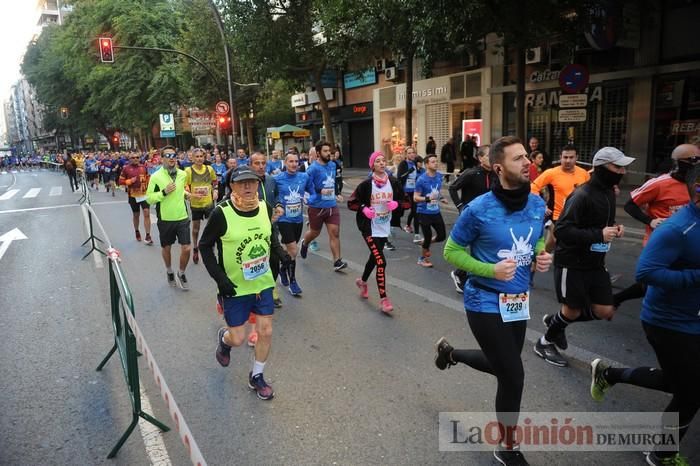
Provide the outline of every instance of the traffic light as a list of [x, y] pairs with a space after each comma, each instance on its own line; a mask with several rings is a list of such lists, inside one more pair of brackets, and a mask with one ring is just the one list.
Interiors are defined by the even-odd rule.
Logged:
[[106, 63], [113, 63], [114, 61], [113, 49], [112, 38], [102, 37], [99, 40], [99, 45], [101, 62]]
[[219, 116], [218, 119], [218, 125], [221, 130], [226, 131], [230, 130], [231, 124], [231, 120], [230, 116]]

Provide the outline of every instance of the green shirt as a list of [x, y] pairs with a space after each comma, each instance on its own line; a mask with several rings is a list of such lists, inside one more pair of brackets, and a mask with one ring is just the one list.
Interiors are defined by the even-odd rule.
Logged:
[[150, 178], [147, 190], [147, 201], [150, 205], [157, 204], [156, 208], [158, 219], [164, 221], [181, 221], [189, 218], [185, 201], [185, 188], [187, 176], [184, 171], [177, 169], [175, 179], [176, 189], [166, 195], [164, 191], [167, 186], [173, 181], [168, 171], [165, 167], [160, 167]]

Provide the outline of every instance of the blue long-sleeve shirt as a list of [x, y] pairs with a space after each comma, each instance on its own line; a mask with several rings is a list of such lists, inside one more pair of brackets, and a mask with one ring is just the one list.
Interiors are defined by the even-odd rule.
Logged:
[[635, 279], [649, 285], [642, 305], [641, 320], [649, 324], [689, 334], [700, 334], [700, 208], [691, 202], [660, 225], [652, 234], [638, 261]]

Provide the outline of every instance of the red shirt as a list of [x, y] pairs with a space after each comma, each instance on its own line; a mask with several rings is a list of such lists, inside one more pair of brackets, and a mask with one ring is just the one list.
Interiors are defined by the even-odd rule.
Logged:
[[[134, 165], [130, 164], [127, 164], [123, 166], [121, 174], [119, 178], [119, 184], [127, 186], [129, 197], [142, 197], [146, 195], [146, 193], [149, 181], [149, 177], [147, 169], [143, 164]], [[127, 184], [127, 180], [134, 179], [132, 178], [137, 178], [135, 182], [131, 184]]]
[[[658, 177], [650, 179], [638, 188], [631, 192], [632, 201], [641, 208], [646, 207], [646, 211], [649, 216], [653, 218], [661, 218], [665, 219], [690, 202], [690, 200], [686, 184], [673, 178], [669, 174], [665, 174]], [[652, 231], [651, 227], [647, 224], [643, 244], [645, 245]]]

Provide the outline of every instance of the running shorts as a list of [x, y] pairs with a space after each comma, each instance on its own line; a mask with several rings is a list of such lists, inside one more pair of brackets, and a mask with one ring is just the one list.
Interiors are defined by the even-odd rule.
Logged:
[[[130, 206], [133, 213], [137, 213], [139, 212], [139, 208], [144, 210], [149, 209], [149, 205], [146, 200], [140, 201], [142, 202], [137, 202], [136, 198], [129, 196], [128, 198], [128, 202]], [[148, 222], [151, 219], [147, 219]]]
[[251, 312], [257, 315], [263, 316], [274, 315], [273, 289], [269, 288], [262, 291], [261, 293], [241, 296], [236, 296], [223, 298], [219, 296], [217, 298], [224, 311], [224, 317], [226, 322], [229, 327], [237, 327], [243, 325], [248, 319]]
[[590, 308], [591, 304], [606, 305], [613, 305], [613, 296], [610, 276], [607, 270], [603, 268], [588, 270], [555, 267], [555, 286], [558, 302], [566, 305], [574, 309], [583, 310]]
[[331, 208], [319, 208], [309, 207], [308, 210], [309, 223], [312, 230], [319, 231], [322, 229], [323, 224], [330, 225], [328, 224], [340, 225], [339, 207], [335, 206]]
[[282, 222], [278, 222], [277, 224], [281, 237], [281, 243], [283, 244], [298, 243], [301, 237], [303, 230], [303, 223]]
[[211, 214], [213, 210], [213, 206], [206, 208], [193, 208], [191, 209], [192, 213], [192, 220], [202, 220], [208, 218]]
[[188, 245], [191, 243], [190, 234], [190, 220], [188, 219], [178, 221], [165, 221], [159, 220], [157, 223], [161, 247], [165, 247], [174, 244], [176, 240], [181, 245]]

